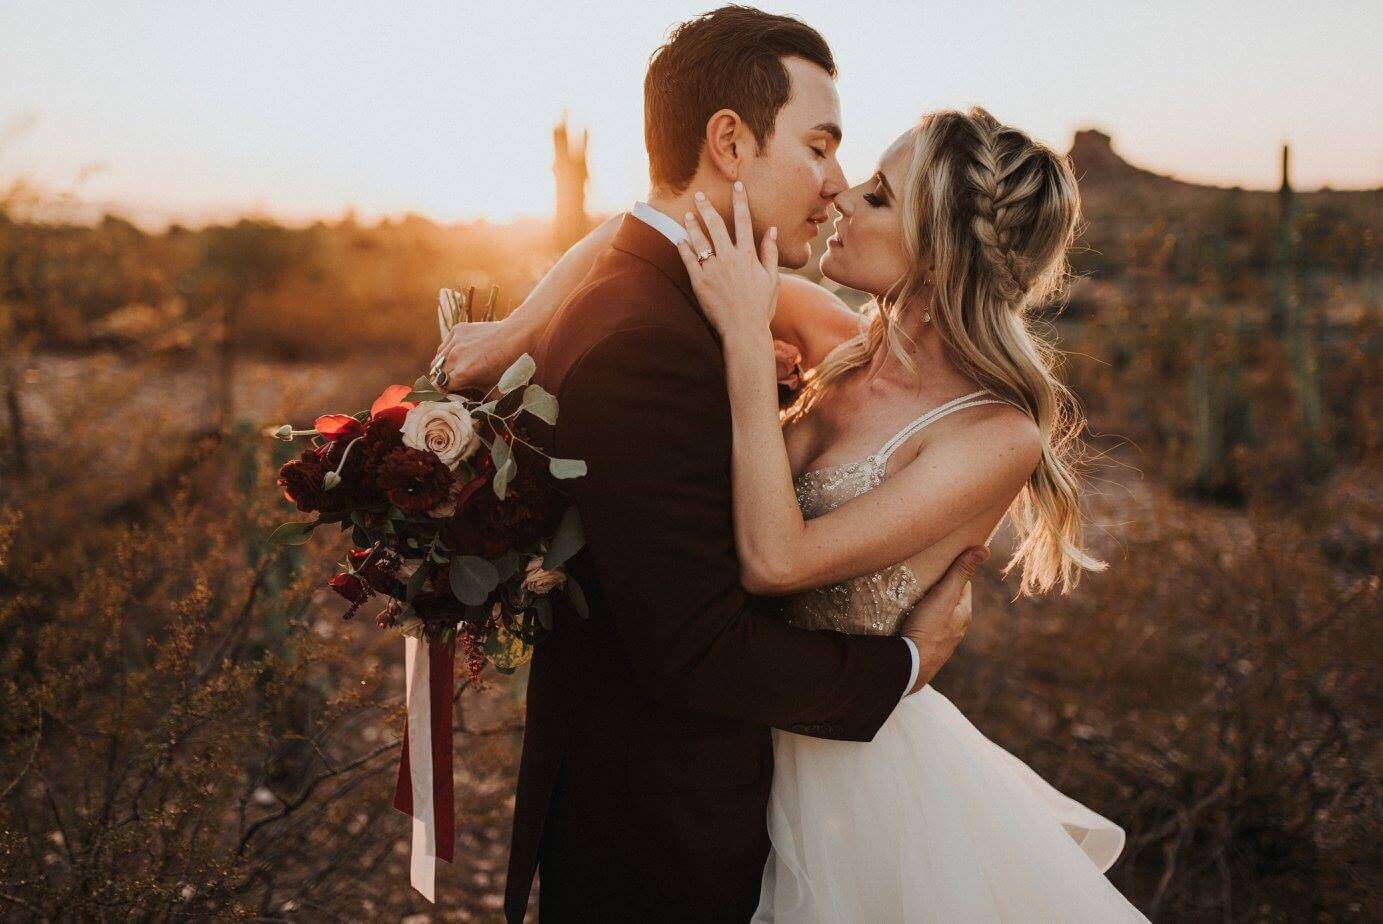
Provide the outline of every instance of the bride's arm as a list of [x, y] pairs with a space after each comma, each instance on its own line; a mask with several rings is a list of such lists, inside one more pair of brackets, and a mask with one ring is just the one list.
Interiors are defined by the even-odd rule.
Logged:
[[[610, 243], [625, 213], [620, 213], [603, 222], [565, 252], [529, 293], [528, 297], [502, 321], [458, 324], [440, 344], [436, 356], [446, 354], [445, 366], [450, 391], [473, 385], [488, 387], [523, 353], [533, 351], [549, 320], [589, 271], [599, 253]], [[859, 332], [859, 316], [831, 292], [805, 279], [791, 276], [783, 280], [778, 310], [770, 326], [776, 339], [791, 343], [801, 351], [803, 368], [812, 368], [837, 344]]]
[[861, 333], [861, 316], [829, 290], [800, 276], [786, 275], [780, 277], [777, 308], [770, 323], [774, 338], [796, 345], [802, 354], [802, 365], [805, 370], [815, 367], [839, 344]]
[[[745, 587], [760, 594], [783, 594], [838, 582], [896, 564], [945, 538], [957, 526], [1013, 500], [1040, 458], [1041, 443], [1035, 424], [1012, 408], [988, 408], [962, 430], [865, 494], [820, 517], [805, 520], [796, 501], [789, 462], [779, 421], [771, 332], [768, 323], [776, 290], [776, 249], [769, 234], [762, 259], [732, 243], [719, 216], [704, 202], [700, 208], [718, 258], [698, 265], [692, 248], [703, 249], [700, 228], [688, 223], [695, 243], [679, 247], [704, 311], [722, 333], [732, 420], [732, 487], [734, 528]], [[741, 193], [735, 193], [736, 225], [748, 237], [748, 205]]]
[[473, 385], [488, 387], [523, 353], [532, 352], [551, 317], [591, 269], [596, 257], [612, 240], [624, 214], [620, 213], [603, 222], [565, 252], [534, 287], [524, 301], [501, 321], [464, 323], [456, 326], [443, 340], [437, 351], [437, 356], [446, 355], [443, 367], [448, 373], [448, 390], [454, 391]]

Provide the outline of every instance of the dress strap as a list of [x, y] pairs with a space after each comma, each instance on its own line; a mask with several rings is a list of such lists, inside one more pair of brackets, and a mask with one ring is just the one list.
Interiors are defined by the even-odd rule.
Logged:
[[985, 404], [1007, 404], [1010, 403], [996, 398], [982, 398], [987, 392], [982, 390], [954, 399], [928, 411], [920, 417], [908, 424], [896, 434], [875, 454], [874, 458], [877, 464], [883, 465], [897, 448], [906, 440], [933, 422], [956, 411]]

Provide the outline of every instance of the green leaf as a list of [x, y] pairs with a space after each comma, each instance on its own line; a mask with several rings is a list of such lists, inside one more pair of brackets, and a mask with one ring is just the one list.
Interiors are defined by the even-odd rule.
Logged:
[[512, 449], [510, 445], [499, 436], [489, 446], [492, 460], [497, 471], [505, 467], [512, 458]]
[[409, 580], [406, 589], [406, 593], [405, 600], [412, 601], [423, 586], [431, 570], [431, 565], [425, 558], [419, 565]]
[[524, 353], [507, 369], [498, 382], [499, 391], [506, 395], [521, 386], [527, 384], [536, 369], [536, 365], [530, 354]]
[[558, 413], [558, 403], [556, 398], [537, 383], [529, 385], [524, 389], [522, 403], [523, 409], [549, 424], [555, 424]]
[[555, 458], [549, 460], [549, 471], [555, 478], [562, 479], [581, 477], [587, 474], [587, 467], [584, 460]]
[[572, 506], [566, 510], [549, 544], [548, 550], [544, 558], [542, 567], [546, 570], [552, 570], [562, 565], [584, 545], [584, 534], [579, 514], [576, 507]]
[[268, 544], [287, 545], [303, 545], [309, 540], [318, 521], [309, 521], [307, 522], [293, 522], [285, 523], [276, 528], [267, 538]]
[[358, 526], [354, 526], [352, 533], [352, 541], [355, 546], [359, 548], [364, 548], [370, 546], [371, 544], [368, 534], [364, 529]]
[[507, 486], [517, 472], [517, 465], [511, 457], [506, 460], [504, 465], [498, 469], [492, 481], [492, 486], [498, 498], [502, 500], [506, 497]]
[[552, 608], [552, 604], [547, 595], [541, 595], [536, 598], [533, 603], [533, 607], [536, 612], [539, 624], [544, 630], [551, 631], [553, 627]]
[[459, 556], [452, 559], [449, 569], [449, 578], [452, 591], [458, 600], [469, 605], [482, 605], [498, 584], [498, 573], [493, 565], [485, 559], [474, 556]]
[[416, 402], [432, 401], [432, 402], [448, 400], [448, 395], [437, 391], [433, 389], [429, 388], [428, 389], [416, 390], [412, 391], [402, 399], [403, 401]]
[[497, 400], [488, 401], [476, 406], [472, 411], [473, 415], [493, 413], [497, 405]]
[[499, 579], [501, 583], [508, 580], [524, 568], [526, 555], [516, 550], [511, 550], [503, 555], [494, 562], [499, 575]]
[[413, 384], [414, 391], [431, 390], [433, 386], [431, 381], [425, 376], [419, 376]]
[[517, 390], [506, 395], [497, 401], [494, 413], [497, 416], [506, 418], [512, 415], [523, 407], [524, 393]]
[[568, 571], [567, 573], [564, 588], [571, 603], [580, 617], [584, 619], [589, 618], [589, 607], [583, 590]]

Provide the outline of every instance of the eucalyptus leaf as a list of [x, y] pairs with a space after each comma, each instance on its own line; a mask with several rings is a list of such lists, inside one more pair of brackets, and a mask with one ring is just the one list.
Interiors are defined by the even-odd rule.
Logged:
[[488, 560], [475, 556], [459, 556], [452, 559], [449, 569], [449, 579], [452, 591], [458, 600], [465, 604], [479, 606], [485, 601], [498, 584], [498, 573], [493, 565]]
[[555, 424], [558, 413], [558, 404], [557, 399], [540, 385], [535, 383], [529, 385], [524, 389], [522, 403], [523, 409], [549, 424]]
[[425, 583], [431, 571], [431, 565], [427, 560], [423, 560], [419, 565], [409, 580], [406, 589], [406, 601], [412, 601]]
[[534, 600], [533, 607], [536, 612], [539, 624], [545, 630], [549, 631], [553, 628], [552, 607], [551, 600], [545, 595], [540, 595]]
[[580, 617], [584, 619], [589, 618], [589, 606], [582, 588], [568, 572], [564, 584], [564, 588], [571, 603]]
[[584, 534], [577, 507], [573, 506], [568, 508], [563, 515], [549, 544], [549, 548], [544, 558], [542, 567], [546, 570], [552, 570], [562, 565], [584, 545]]
[[499, 391], [506, 395], [523, 385], [527, 384], [536, 369], [536, 364], [529, 354], [524, 353], [507, 369], [498, 382]]
[[505, 395], [496, 402], [495, 415], [507, 418], [519, 410], [523, 406], [524, 398], [524, 392], [516, 390]]
[[429, 379], [425, 376], [419, 376], [413, 384], [414, 391], [431, 390], [433, 386]]
[[494, 562], [499, 575], [500, 583], [507, 581], [521, 570], [524, 566], [526, 557], [523, 553], [516, 550], [511, 550], [503, 555]]
[[583, 460], [558, 458], [549, 459], [549, 470], [554, 477], [560, 479], [567, 479], [585, 476], [587, 472], [587, 465]]
[[501, 438], [497, 437], [489, 446], [492, 460], [497, 471], [505, 467], [512, 459], [512, 449], [510, 445]]
[[499, 467], [492, 481], [492, 486], [498, 498], [502, 500], [506, 497], [507, 487], [517, 472], [517, 466], [512, 457], [508, 457], [503, 466]]
[[494, 413], [498, 401], [492, 400], [483, 403], [477, 406], [472, 410], [472, 414], [476, 415]]
[[309, 521], [307, 522], [293, 522], [285, 523], [276, 528], [267, 538], [267, 542], [272, 545], [303, 545], [309, 540], [318, 521]]

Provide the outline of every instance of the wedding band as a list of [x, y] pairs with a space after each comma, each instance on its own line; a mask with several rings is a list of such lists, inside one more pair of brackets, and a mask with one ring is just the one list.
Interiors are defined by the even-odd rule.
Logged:
[[445, 388], [449, 377], [445, 370], [439, 370], [435, 373], [434, 378], [435, 384], [440, 388]]
[[713, 250], [708, 249], [697, 254], [698, 265], [701, 265], [714, 256]]

